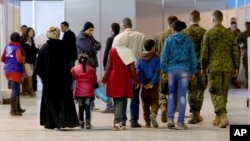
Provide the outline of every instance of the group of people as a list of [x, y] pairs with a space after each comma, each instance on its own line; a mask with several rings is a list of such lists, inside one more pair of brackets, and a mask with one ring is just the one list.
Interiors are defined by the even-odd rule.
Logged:
[[[40, 113], [40, 124], [44, 126], [48, 129], [59, 129], [67, 127], [75, 127], [80, 125], [81, 128], [91, 129], [91, 107], [93, 107], [95, 98], [94, 89], [106, 86], [106, 95], [111, 98], [107, 104], [107, 110], [111, 107], [114, 113], [113, 130], [117, 131], [122, 130], [126, 127], [127, 115], [127, 99], [131, 97], [130, 104], [130, 121], [131, 128], [137, 128], [141, 127], [139, 121], [139, 101], [142, 100], [143, 116], [146, 128], [154, 127], [158, 128], [158, 123], [156, 119], [159, 108], [161, 111], [161, 122], [167, 122], [168, 128], [175, 128], [181, 130], [185, 130], [189, 127], [185, 124], [186, 104], [186, 95], [188, 92], [188, 102], [190, 106], [191, 118], [187, 123], [194, 124], [204, 121], [200, 114], [202, 107], [204, 96], [204, 91], [208, 87], [214, 109], [215, 117], [212, 124], [221, 128], [226, 128], [229, 124], [226, 107], [228, 92], [231, 83], [238, 74], [240, 59], [239, 46], [243, 45], [243, 49], [247, 49], [246, 39], [249, 35], [250, 27], [249, 22], [245, 22], [247, 30], [236, 37], [234, 33], [222, 25], [223, 15], [221, 11], [217, 10], [212, 13], [213, 27], [207, 31], [203, 28], [199, 26], [200, 14], [198, 10], [192, 10], [189, 15], [190, 26], [188, 27], [175, 16], [168, 17], [168, 21], [169, 29], [156, 35], [155, 39], [146, 39], [145, 35], [133, 29], [131, 19], [127, 17], [123, 19], [121, 27], [118, 23], [111, 24], [111, 36], [107, 39], [106, 44], [103, 61], [105, 71], [100, 83], [97, 82], [96, 69], [98, 66], [97, 53], [101, 48], [101, 44], [93, 37], [94, 25], [87, 21], [77, 37], [69, 28], [68, 22], [61, 22], [61, 29], [64, 34], [63, 39], [60, 41], [60, 29], [57, 27], [50, 27], [46, 35], [48, 38], [47, 42], [39, 49], [32, 50], [38, 54], [37, 60], [28, 62], [29, 63], [35, 65], [35, 72], [41, 79], [43, 85], [41, 106]], [[21, 115], [25, 110], [20, 107], [19, 95], [20, 93], [20, 84], [23, 79], [24, 63], [27, 59], [25, 47], [20, 44], [20, 34], [15, 32], [11, 36], [11, 42], [6, 46], [1, 58], [5, 65], [6, 78], [10, 81], [12, 91], [11, 98], [11, 115]], [[176, 125], [174, 115], [177, 110], [179, 114]], [[76, 100], [78, 105], [78, 117], [76, 110], [74, 100]], [[24, 42], [32, 47], [32, 40], [29, 40]], [[34, 66], [27, 66], [28, 70]], [[76, 60], [78, 60], [78, 64], [74, 65]], [[120, 34], [120, 28], [123, 30]]]
[[[10, 97], [11, 105], [11, 110], [10, 114], [14, 116], [19, 116], [27, 110], [21, 108], [20, 103], [20, 94], [23, 95], [29, 95], [33, 97], [35, 96], [35, 92], [37, 89], [36, 81], [37, 82], [35, 70], [34, 70], [36, 59], [37, 54], [39, 50], [36, 46], [34, 42], [34, 38], [35, 34], [34, 29], [25, 25], [23, 25], [22, 27], [21, 25], [21, 30], [22, 34], [20, 35], [16, 32], [12, 33], [10, 39], [10, 43], [6, 46], [4, 51], [1, 57], [1, 61], [5, 63], [6, 64], [4, 68], [5, 70], [6, 76], [9, 81], [9, 86], [12, 90], [11, 99]], [[22, 89], [20, 93], [20, 87], [19, 83], [22, 83]]]

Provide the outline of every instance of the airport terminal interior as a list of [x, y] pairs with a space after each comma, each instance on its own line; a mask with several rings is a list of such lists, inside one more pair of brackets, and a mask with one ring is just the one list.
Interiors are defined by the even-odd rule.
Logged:
[[[77, 35], [82, 29], [85, 22], [90, 20], [95, 26], [94, 35], [96, 39], [100, 41], [103, 47], [98, 53], [98, 62], [102, 64], [103, 53], [106, 40], [109, 36], [110, 24], [114, 22], [120, 23], [124, 17], [130, 17], [135, 29], [145, 34], [147, 38], [154, 38], [156, 34], [167, 29], [167, 17], [173, 15], [184, 21], [189, 27], [188, 14], [190, 10], [197, 9], [201, 14], [201, 20], [200, 25], [207, 29], [212, 27], [211, 13], [215, 10], [222, 10], [224, 17], [223, 26], [230, 27], [230, 17], [236, 17], [238, 21], [238, 27], [241, 31], [245, 30], [244, 23], [250, 20], [250, 0], [0, 0], [0, 54], [2, 54], [4, 47], [9, 41], [9, 36], [13, 31], [20, 32], [20, 26], [24, 24], [34, 28], [37, 37], [44, 37], [48, 28], [53, 25], [60, 27], [61, 21], [68, 21], [71, 29]], [[10, 104], [4, 102], [10, 97], [5, 93], [0, 93], [0, 141], [53, 141], [57, 140], [64, 141], [83, 141], [87, 140], [96, 141], [119, 141], [185, 141], [229, 141], [230, 137], [230, 125], [226, 128], [219, 128], [212, 125], [215, 114], [210, 95], [207, 89], [205, 92], [204, 101], [201, 112], [204, 119], [201, 123], [195, 124], [187, 124], [189, 130], [183, 130], [169, 129], [166, 123], [161, 123], [161, 112], [159, 111], [157, 116], [157, 120], [159, 124], [159, 128], [131, 128], [128, 120], [126, 129], [118, 132], [113, 131], [113, 121], [114, 115], [111, 113], [101, 113], [100, 111], [105, 109], [105, 103], [99, 99], [95, 100], [96, 107], [101, 110], [92, 111], [92, 129], [89, 130], [78, 127], [74, 128], [67, 128], [60, 130], [49, 130], [40, 125], [39, 121], [40, 115], [40, 108], [42, 93], [42, 85], [38, 77], [38, 89], [35, 97], [25, 96], [20, 97], [22, 107], [27, 111], [20, 117], [10, 116]], [[246, 87], [243, 68], [241, 63], [238, 80], [243, 83], [241, 88], [230, 87], [227, 104], [228, 118], [231, 125], [250, 125], [250, 109], [249, 105], [250, 93]], [[3, 69], [4, 64], [0, 62], [0, 91], [6, 91], [8, 83], [5, 77]], [[101, 64], [97, 69], [98, 80], [100, 80], [104, 72]], [[189, 120], [190, 116], [188, 103], [187, 102], [185, 124]], [[140, 103], [140, 112], [139, 123], [145, 125], [142, 115], [142, 107]], [[127, 113], [128, 119], [130, 116], [130, 112], [128, 107]], [[178, 117], [178, 111], [175, 115], [175, 119]]]

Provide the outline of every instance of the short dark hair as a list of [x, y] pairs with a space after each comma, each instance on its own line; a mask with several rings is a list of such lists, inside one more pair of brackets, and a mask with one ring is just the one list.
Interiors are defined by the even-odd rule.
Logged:
[[175, 21], [179, 19], [175, 16], [169, 16], [168, 19], [168, 24], [170, 25]]
[[122, 20], [123, 26], [125, 26], [127, 28], [132, 28], [132, 22], [130, 18], [127, 17]]
[[192, 21], [197, 22], [200, 20], [200, 12], [196, 10], [192, 10], [189, 14]]
[[181, 20], [182, 25], [182, 29], [186, 29], [187, 27], [186, 23], [182, 21]]
[[248, 20], [246, 23], [245, 21], [245, 26], [246, 26], [250, 25], [250, 22]]
[[26, 29], [27, 27], [27, 25], [22, 25], [21, 28], [25, 27]]
[[250, 22], [248, 20], [246, 23], [245, 21], [245, 26], [248, 31], [250, 28]]
[[20, 42], [21, 37], [20, 36], [18, 32], [13, 32], [10, 37], [10, 40], [13, 42]]
[[117, 23], [112, 23], [111, 26], [112, 30], [114, 31], [115, 35], [119, 34], [120, 30], [120, 25]]
[[219, 10], [217, 10], [213, 12], [212, 15], [216, 21], [222, 22], [223, 20], [223, 13]]
[[150, 51], [154, 46], [155, 45], [155, 41], [151, 39], [147, 39], [144, 43], [144, 47], [146, 51]]
[[69, 27], [69, 25], [67, 21], [63, 21], [65, 22], [60, 23], [66, 26], [67, 27]]
[[183, 22], [178, 20], [174, 21], [171, 25], [171, 26], [175, 31], [179, 32], [183, 30]]

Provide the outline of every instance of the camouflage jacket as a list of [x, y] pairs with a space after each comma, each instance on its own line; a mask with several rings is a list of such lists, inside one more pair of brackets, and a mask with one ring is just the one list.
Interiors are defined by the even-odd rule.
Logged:
[[165, 39], [169, 37], [172, 33], [172, 31], [171, 30], [168, 30], [161, 32], [156, 35], [154, 41], [155, 39], [155, 48], [158, 55], [161, 55], [162, 49], [163, 51], [164, 43]]
[[203, 69], [207, 69], [208, 72], [231, 72], [235, 69], [238, 69], [239, 63], [239, 53], [237, 43], [234, 34], [231, 32], [226, 28], [220, 24], [215, 25], [215, 26], [205, 33], [202, 43], [201, 58], [200, 56], [201, 62], [201, 66]]
[[[245, 31], [241, 33], [236, 37], [238, 38], [236, 38], [239, 43], [242, 42], [244, 45], [242, 49], [245, 50], [247, 49], [247, 45], [248, 47], [247, 42], [247, 38], [250, 37], [250, 31]], [[244, 52], [248, 53], [246, 51]]]
[[[197, 24], [193, 24], [191, 25], [186, 29], [184, 31], [185, 34], [193, 41], [195, 49], [196, 55], [196, 56], [199, 60], [200, 57], [201, 47], [202, 40], [204, 35], [206, 31], [205, 29], [201, 27]], [[198, 65], [197, 68], [200, 69], [200, 61], [198, 60], [197, 59], [198, 63], [197, 61]]]

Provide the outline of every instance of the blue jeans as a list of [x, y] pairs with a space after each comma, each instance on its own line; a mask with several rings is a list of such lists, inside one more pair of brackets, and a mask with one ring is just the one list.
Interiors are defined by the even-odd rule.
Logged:
[[[137, 123], [139, 119], [139, 95], [140, 89], [133, 89], [133, 97], [131, 98], [130, 109], [130, 119], [131, 117], [130, 122], [131, 123]], [[133, 80], [133, 88], [135, 88], [135, 85]]]
[[[130, 123], [137, 123], [139, 119], [139, 95], [140, 89], [133, 89], [133, 97], [131, 98], [130, 107]], [[123, 106], [122, 118], [123, 122], [126, 122], [127, 118], [126, 114], [127, 104], [127, 99], [125, 103]], [[133, 80], [132, 82], [133, 88], [135, 88], [135, 84]]]
[[13, 98], [19, 96], [20, 92], [20, 83], [15, 81], [10, 80], [9, 83], [10, 83], [11, 91], [11, 98]]
[[84, 121], [84, 110], [85, 112], [86, 118], [86, 122], [88, 120], [91, 120], [91, 106], [90, 108], [92, 101], [93, 103], [94, 98], [90, 98], [82, 97], [81, 98], [77, 98], [79, 109], [79, 119], [80, 121]]
[[[189, 79], [189, 71], [181, 69], [174, 69], [168, 71], [168, 81], [169, 89], [168, 108], [168, 118], [170, 119], [174, 119], [175, 109], [176, 101], [178, 101], [178, 110], [179, 114], [178, 119], [178, 123], [183, 124], [184, 124], [185, 113], [186, 109], [186, 95]], [[178, 99], [178, 100], [176, 99], [177, 97]]]
[[106, 109], [113, 109], [114, 107], [113, 103], [111, 98], [109, 98], [109, 100], [106, 105]]

